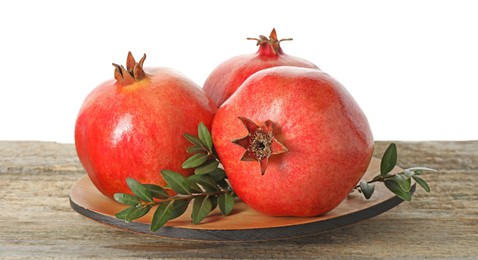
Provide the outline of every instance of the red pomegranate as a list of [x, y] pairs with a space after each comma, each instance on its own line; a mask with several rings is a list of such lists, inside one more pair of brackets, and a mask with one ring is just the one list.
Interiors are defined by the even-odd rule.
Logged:
[[286, 40], [293, 40], [289, 38], [287, 39], [278, 40], [275, 29], [274, 28], [268, 37], [261, 35], [257, 38], [247, 38], [250, 40], [256, 40], [259, 49], [256, 53], [237, 56], [227, 60], [214, 69], [205, 82], [203, 88], [206, 93], [215, 101], [218, 107], [234, 93], [237, 89], [249, 76], [258, 71], [267, 68], [279, 66], [294, 66], [319, 69], [316, 65], [306, 60], [285, 54], [280, 46], [280, 42]]
[[86, 98], [78, 114], [75, 129], [75, 143], [78, 156], [94, 185], [104, 194], [109, 197], [113, 197], [114, 193], [130, 193], [126, 183], [126, 178], [131, 177], [140, 182], [162, 185], [166, 184], [159, 171], [163, 169], [170, 169], [185, 175], [190, 175], [192, 171], [182, 169], [181, 164], [188, 156], [186, 149], [189, 145], [188, 141], [183, 137], [184, 133], [197, 134], [197, 127], [200, 122], [204, 122], [207, 127], [211, 125], [216, 108], [212, 100], [201, 90], [199, 86], [181, 74], [171, 69], [165, 68], [155, 68], [148, 70], [143, 70], [143, 65], [146, 55], [137, 64], [130, 52], [127, 59], [126, 68], [115, 64], [115, 80], [106, 81], [93, 90]]
[[354, 99], [340, 83], [326, 73], [316, 69], [283, 66], [261, 70], [247, 79], [233, 96], [218, 109], [212, 127], [213, 142], [232, 186], [239, 197], [252, 208], [263, 213], [276, 216], [315, 216], [330, 211], [343, 201], [365, 172], [371, 159], [373, 148], [373, 138], [367, 119]]

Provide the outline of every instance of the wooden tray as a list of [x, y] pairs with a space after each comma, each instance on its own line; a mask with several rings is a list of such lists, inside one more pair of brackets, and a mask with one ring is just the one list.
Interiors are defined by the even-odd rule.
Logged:
[[[86, 175], [75, 183], [70, 194], [70, 205], [77, 212], [89, 218], [114, 227], [130, 231], [143, 233], [156, 236], [182, 239], [220, 241], [249, 241], [282, 239], [313, 235], [328, 230], [355, 223], [378, 215], [400, 204], [402, 200], [389, 191], [381, 184], [376, 185], [374, 194], [370, 200], [365, 200], [362, 195], [357, 192], [351, 194], [334, 210], [322, 216], [306, 218], [298, 217], [272, 217], [256, 212], [239, 200], [235, 205], [233, 211], [229, 216], [223, 217], [217, 209], [198, 225], [192, 224], [190, 218], [190, 209], [183, 215], [176, 219], [170, 221], [157, 232], [150, 232], [149, 227], [154, 212], [154, 208], [145, 216], [131, 223], [126, 223], [122, 220], [115, 218], [115, 214], [126, 207], [110, 199], [99, 192]], [[363, 179], [370, 180], [380, 172], [380, 159], [373, 158]], [[395, 167], [394, 172], [403, 171], [399, 167]], [[416, 189], [414, 183], [412, 190]]]

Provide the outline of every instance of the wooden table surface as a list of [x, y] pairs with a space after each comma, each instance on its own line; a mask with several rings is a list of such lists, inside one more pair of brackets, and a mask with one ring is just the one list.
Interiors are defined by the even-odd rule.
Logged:
[[[61, 259], [72, 258], [102, 259], [109, 258], [282, 258], [322, 258], [373, 259], [392, 258], [419, 259], [423, 258], [478, 259], [478, 141], [454, 142], [396, 142], [399, 154], [399, 167], [426, 166], [437, 169], [438, 173], [428, 173], [423, 176], [430, 184], [432, 192], [427, 193], [418, 188], [412, 202], [405, 202], [379, 216], [348, 226], [309, 237], [286, 240], [247, 243], [237, 242], [208, 242], [167, 239], [127, 232], [93, 221], [77, 213], [70, 208], [69, 193], [73, 184], [85, 174], [76, 156], [74, 145], [43, 142], [15, 142], [1, 141], [0, 146], [0, 258], [57, 258]], [[375, 155], [380, 157], [389, 142], [376, 142]]]

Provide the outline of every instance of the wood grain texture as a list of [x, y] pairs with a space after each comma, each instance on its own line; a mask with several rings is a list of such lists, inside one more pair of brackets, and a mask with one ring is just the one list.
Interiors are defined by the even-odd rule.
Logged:
[[[433, 190], [429, 194], [418, 188], [412, 202], [404, 203], [381, 215], [352, 225], [313, 236], [287, 240], [248, 243], [232, 242], [209, 242], [174, 240], [127, 232], [98, 223], [82, 216], [71, 209], [68, 198], [72, 185], [85, 174], [77, 159], [73, 145], [41, 142], [0, 142], [0, 258], [56, 258], [60, 259], [73, 258], [103, 259], [108, 258], [310, 258], [384, 259], [389, 258], [423, 258], [474, 259], [478, 258], [478, 159], [478, 141], [461, 142], [397, 142], [399, 154], [399, 166], [406, 167], [421, 165], [436, 168], [439, 172], [424, 175]], [[375, 156], [380, 157], [389, 142], [376, 142]]]

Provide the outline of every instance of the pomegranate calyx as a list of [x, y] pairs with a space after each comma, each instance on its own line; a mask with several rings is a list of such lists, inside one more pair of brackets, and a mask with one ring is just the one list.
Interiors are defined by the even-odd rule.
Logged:
[[241, 161], [258, 161], [260, 165], [262, 175], [264, 175], [268, 165], [269, 158], [270, 156], [284, 153], [288, 151], [285, 145], [278, 141], [274, 136], [272, 127], [273, 123], [269, 120], [266, 121], [260, 126], [251, 120], [244, 117], [238, 117], [244, 125], [248, 131], [248, 134], [244, 137], [231, 141], [234, 143], [242, 147], [246, 150], [241, 157]]
[[143, 69], [143, 65], [146, 58], [146, 54], [145, 53], [138, 63], [135, 60], [131, 52], [128, 52], [126, 64], [126, 69], [124, 66], [120, 65], [114, 63], [112, 64], [115, 68], [114, 76], [117, 81], [123, 83], [123, 85], [128, 85], [140, 80], [141, 80], [145, 77], [145, 73]]
[[278, 55], [281, 51], [280, 46], [280, 42], [285, 41], [290, 41], [294, 39], [290, 38], [286, 38], [278, 40], [277, 34], [275, 28], [273, 28], [269, 36], [269, 37], [263, 35], [259, 35], [259, 38], [247, 38], [247, 40], [256, 40], [257, 42], [256, 46], [267, 46], [269, 45], [271, 50], [274, 55]]

